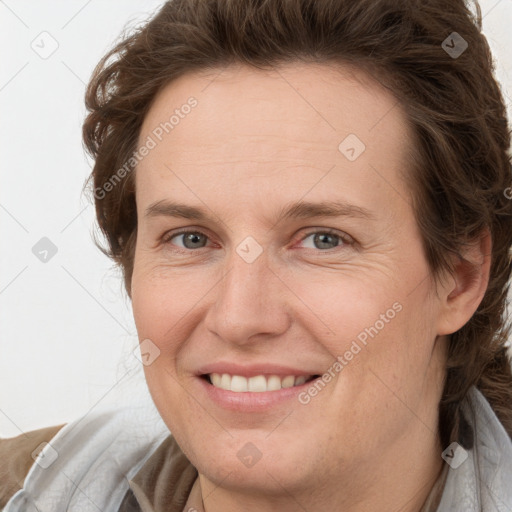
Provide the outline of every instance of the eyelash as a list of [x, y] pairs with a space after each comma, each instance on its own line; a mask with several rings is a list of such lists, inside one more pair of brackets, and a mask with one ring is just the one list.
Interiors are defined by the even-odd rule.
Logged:
[[[353, 238], [346, 234], [342, 234], [334, 229], [326, 228], [322, 229], [318, 229], [310, 231], [303, 236], [298, 242], [302, 242], [310, 236], [316, 234], [323, 234], [334, 235], [342, 242], [337, 246], [331, 249], [327, 249], [323, 250], [319, 249], [311, 249], [317, 252], [330, 252], [348, 245], [349, 246], [354, 245], [355, 241]], [[195, 230], [184, 228], [182, 229], [165, 233], [162, 237], [162, 243], [165, 245], [169, 245], [171, 240], [172, 239], [180, 235], [190, 233], [203, 235], [209, 240], [211, 239], [207, 234], [199, 230]], [[186, 253], [193, 251], [199, 251], [200, 249], [204, 249], [207, 247], [203, 247], [196, 249], [191, 249], [176, 247], [175, 249], [177, 252]]]

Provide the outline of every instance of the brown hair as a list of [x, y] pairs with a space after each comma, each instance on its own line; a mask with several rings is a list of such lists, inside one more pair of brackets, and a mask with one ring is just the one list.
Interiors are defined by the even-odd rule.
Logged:
[[[396, 95], [408, 116], [416, 142], [413, 148], [413, 165], [409, 175], [416, 218], [422, 234], [425, 251], [433, 276], [450, 269], [449, 257], [488, 228], [492, 238], [490, 282], [482, 302], [469, 322], [450, 337], [445, 385], [439, 411], [441, 446], [456, 440], [469, 449], [473, 443], [459, 405], [471, 386], [476, 385], [483, 393], [512, 438], [512, 376], [506, 346], [510, 328], [506, 318], [505, 304], [512, 265], [509, 250], [512, 244], [512, 202], [505, 192], [512, 184], [510, 137], [503, 98], [493, 75], [493, 60], [482, 30], [479, 4], [474, 15], [462, 0], [243, 0], [175, 0], [166, 3], [149, 22], [127, 36], [98, 63], [86, 92], [86, 105], [89, 112], [83, 127], [84, 144], [95, 160], [92, 177], [98, 223], [109, 244], [103, 251], [123, 269], [126, 291], [130, 294], [137, 226], [134, 178], [135, 159], [130, 160], [135, 151], [141, 124], [158, 91], [170, 82], [190, 71], [220, 68], [236, 62], [266, 69], [294, 61], [352, 64], [368, 72]], [[459, 56], [449, 52], [456, 40], [469, 45]]]

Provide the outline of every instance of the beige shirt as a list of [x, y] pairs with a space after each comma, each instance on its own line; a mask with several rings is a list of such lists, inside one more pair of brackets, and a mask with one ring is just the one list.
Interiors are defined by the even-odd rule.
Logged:
[[[130, 488], [118, 512], [133, 512], [139, 509], [143, 512], [205, 512], [202, 498], [198, 472], [183, 453], [173, 437], [169, 435], [159, 446], [129, 483]], [[20, 489], [30, 468], [34, 462], [32, 455], [35, 449], [43, 442], [49, 442], [64, 425], [60, 425], [28, 432], [14, 438], [0, 439], [0, 509]], [[435, 512], [438, 506], [448, 471], [448, 465], [444, 464], [440, 475], [420, 512]]]

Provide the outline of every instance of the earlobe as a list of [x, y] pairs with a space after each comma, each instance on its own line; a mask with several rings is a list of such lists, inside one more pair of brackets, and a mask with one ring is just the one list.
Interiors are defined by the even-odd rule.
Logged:
[[453, 266], [453, 273], [445, 286], [439, 296], [442, 302], [438, 328], [438, 335], [453, 334], [469, 321], [483, 299], [488, 285], [491, 260], [492, 243], [489, 231], [486, 227], [480, 234], [477, 239], [465, 246], [455, 260]]

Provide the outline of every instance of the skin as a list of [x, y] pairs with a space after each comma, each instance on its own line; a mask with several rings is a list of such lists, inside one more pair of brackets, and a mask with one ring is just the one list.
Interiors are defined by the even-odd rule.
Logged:
[[[150, 391], [159, 412], [189, 460], [197, 467], [204, 509], [208, 512], [326, 510], [361, 511], [388, 510], [419, 511], [442, 467], [437, 408], [442, 393], [447, 336], [469, 320], [485, 292], [490, 240], [483, 236], [456, 265], [456, 272], [436, 284], [431, 277], [411, 205], [411, 194], [401, 176], [409, 167], [406, 153], [412, 142], [405, 116], [395, 97], [360, 71], [346, 67], [296, 63], [268, 71], [239, 66], [188, 74], [163, 88], [144, 120], [139, 139], [141, 145], [156, 127], [192, 96], [199, 102], [139, 163], [136, 170], [138, 229], [131, 294], [139, 340], [150, 339], [161, 353], [144, 371]], [[245, 414], [220, 408], [203, 393], [195, 373], [200, 366], [214, 361], [269, 362], [325, 372], [364, 329], [374, 325], [397, 302], [402, 308], [307, 405], [293, 399], [270, 411]], [[368, 210], [370, 218], [349, 216], [278, 219], [279, 211], [298, 200], [314, 202], [340, 201]], [[207, 220], [145, 214], [149, 206], [166, 199], [205, 209]], [[348, 134], [355, 134], [367, 147], [355, 161], [349, 161], [337, 148]], [[255, 262], [247, 263], [235, 249], [249, 235], [264, 249]], [[263, 454], [254, 467], [245, 467], [236, 454], [249, 441]], [[191, 247], [181, 235], [171, 237], [179, 227], [204, 233]], [[325, 246], [314, 239], [326, 229], [334, 230]], [[475, 278], [469, 269], [473, 264], [484, 270]]]

